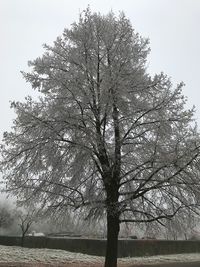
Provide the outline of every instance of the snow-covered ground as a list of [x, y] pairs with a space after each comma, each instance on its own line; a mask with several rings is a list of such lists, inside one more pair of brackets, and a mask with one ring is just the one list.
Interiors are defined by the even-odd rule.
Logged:
[[[92, 256], [84, 254], [78, 253], [74, 253], [62, 250], [48, 249], [34, 249], [24, 248], [13, 246], [4, 246], [0, 245], [0, 262], [17, 262], [48, 263], [75, 263], [79, 262], [90, 263], [97, 263], [102, 264], [105, 259], [102, 257]], [[200, 253], [194, 253], [190, 254], [180, 254], [159, 256], [127, 258], [119, 259], [119, 263], [123, 264], [130, 264], [141, 263], [146, 264], [150, 263], [177, 262], [200, 261]]]

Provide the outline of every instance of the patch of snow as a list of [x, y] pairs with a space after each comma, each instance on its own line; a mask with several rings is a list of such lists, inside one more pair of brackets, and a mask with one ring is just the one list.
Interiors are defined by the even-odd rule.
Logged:
[[141, 264], [139, 263], [146, 264], [150, 264], [163, 263], [182, 262], [193, 262], [200, 261], [200, 253], [189, 253], [187, 254], [181, 254], [163, 255], [151, 256], [143, 257], [125, 258], [123, 258], [119, 259], [119, 262], [122, 263]]
[[[50, 249], [39, 249], [25, 248], [14, 246], [4, 246], [0, 245], [0, 262], [16, 262], [49, 263], [75, 263], [79, 262], [92, 263], [96, 263], [103, 264], [104, 260], [104, 257], [94, 256], [89, 255], [80, 253], [75, 253], [62, 250]], [[118, 261], [121, 264], [137, 264], [144, 263], [142, 264], [155, 263], [178, 262], [189, 262], [200, 261], [200, 253], [192, 253], [190, 254], [176, 254], [172, 255], [152, 256], [145, 257], [123, 258], [119, 258]]]
[[41, 232], [32, 231], [29, 235], [28, 233], [28, 236], [45, 236], [45, 234]]
[[4, 246], [0, 245], [0, 262], [42, 262], [49, 263], [56, 262], [63, 263], [68, 262], [72, 263], [77, 261], [84, 262], [88, 262], [100, 263], [103, 261], [103, 257], [97, 257], [79, 253], [74, 253], [62, 250], [50, 249], [39, 249], [25, 248], [14, 246]]

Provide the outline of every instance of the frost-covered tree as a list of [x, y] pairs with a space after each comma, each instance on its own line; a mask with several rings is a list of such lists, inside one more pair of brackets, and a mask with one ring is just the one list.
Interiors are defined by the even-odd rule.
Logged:
[[18, 224], [21, 230], [21, 245], [23, 248], [24, 244], [25, 237], [28, 232], [34, 221], [34, 217], [33, 217], [31, 212], [26, 212], [28, 213], [24, 214], [23, 213], [18, 211], [18, 216], [19, 222]]
[[182, 94], [182, 82], [173, 88], [170, 79], [162, 73], [151, 77], [147, 72], [145, 63], [149, 51], [148, 40], [140, 37], [133, 29], [129, 21], [122, 12], [117, 18], [112, 12], [104, 16], [87, 10], [80, 15], [78, 23], [74, 23], [70, 29], [65, 29], [63, 35], [57, 38], [52, 46], [45, 45], [46, 52], [28, 65], [32, 68], [31, 73], [23, 73], [24, 77], [41, 96], [37, 101], [29, 97], [23, 102], [13, 102], [12, 105], [17, 115], [11, 132], [5, 132], [2, 148], [2, 170], [8, 187], [25, 201], [29, 198], [60, 210], [74, 209], [84, 215], [95, 218], [105, 215], [107, 219], [107, 245], [105, 267], [117, 267], [117, 247], [120, 224], [126, 222], [161, 222], [166, 218], [171, 218], [181, 209], [195, 210], [198, 205], [199, 187], [198, 159], [199, 151], [199, 136], [193, 122], [193, 110], [185, 110], [185, 99]]
[[187, 239], [191, 238], [192, 234], [195, 230], [199, 223], [198, 216], [197, 216], [189, 210], [182, 212], [182, 210], [180, 210], [173, 219], [174, 220], [168, 220], [165, 225], [165, 228], [163, 229], [164, 235], [167, 239], [172, 239], [176, 240], [178, 239], [182, 239], [189, 240]]

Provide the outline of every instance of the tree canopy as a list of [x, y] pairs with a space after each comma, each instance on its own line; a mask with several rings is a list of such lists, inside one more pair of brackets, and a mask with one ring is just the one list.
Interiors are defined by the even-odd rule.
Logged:
[[[73, 24], [70, 29], [65, 29], [62, 36], [58, 37], [52, 46], [44, 45], [45, 51], [41, 57], [29, 62], [31, 73], [23, 73], [24, 78], [31, 84], [32, 88], [41, 92], [37, 101], [28, 96], [25, 101], [11, 103], [17, 115], [11, 132], [5, 132], [1, 152], [3, 158], [1, 164], [7, 187], [24, 200], [31, 199], [53, 208], [82, 210], [84, 215], [94, 218], [106, 214], [108, 223], [106, 266], [116, 266], [115, 255], [107, 251], [118, 235], [119, 224], [123, 222], [150, 222], [155, 221], [162, 223], [164, 218], [170, 218], [183, 209], [197, 210], [199, 203], [199, 135], [193, 119], [194, 110], [185, 110], [186, 99], [182, 94], [183, 82], [174, 87], [169, 79], [163, 72], [152, 77], [148, 74], [146, 64], [147, 56], [150, 50], [148, 40], [139, 36], [132, 27], [130, 22], [122, 12], [117, 18], [112, 12], [105, 16], [92, 12], [88, 9], [81, 14], [78, 22]], [[118, 248], [112, 245], [113, 252]]]

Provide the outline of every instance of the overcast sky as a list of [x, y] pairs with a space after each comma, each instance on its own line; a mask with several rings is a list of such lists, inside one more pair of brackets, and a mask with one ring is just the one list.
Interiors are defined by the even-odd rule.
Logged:
[[175, 84], [180, 81], [184, 81], [186, 85], [183, 92], [188, 98], [189, 106], [196, 105], [196, 117], [200, 125], [200, 91], [199, 93], [200, 68], [200, 0], [0, 0], [0, 110], [0, 135], [11, 126], [14, 115], [12, 110], [10, 110], [10, 100], [23, 100], [26, 95], [31, 95], [33, 90], [22, 78], [20, 70], [28, 70], [27, 61], [42, 55], [43, 52], [42, 43], [52, 44], [57, 36], [62, 34], [64, 27], [70, 27], [71, 23], [78, 20], [79, 13], [89, 5], [93, 11], [99, 11], [102, 13], [108, 13], [111, 9], [116, 13], [122, 10], [131, 21], [134, 28], [141, 35], [150, 39], [151, 54], [148, 59], [149, 69], [152, 74], [163, 71], [170, 76]]

